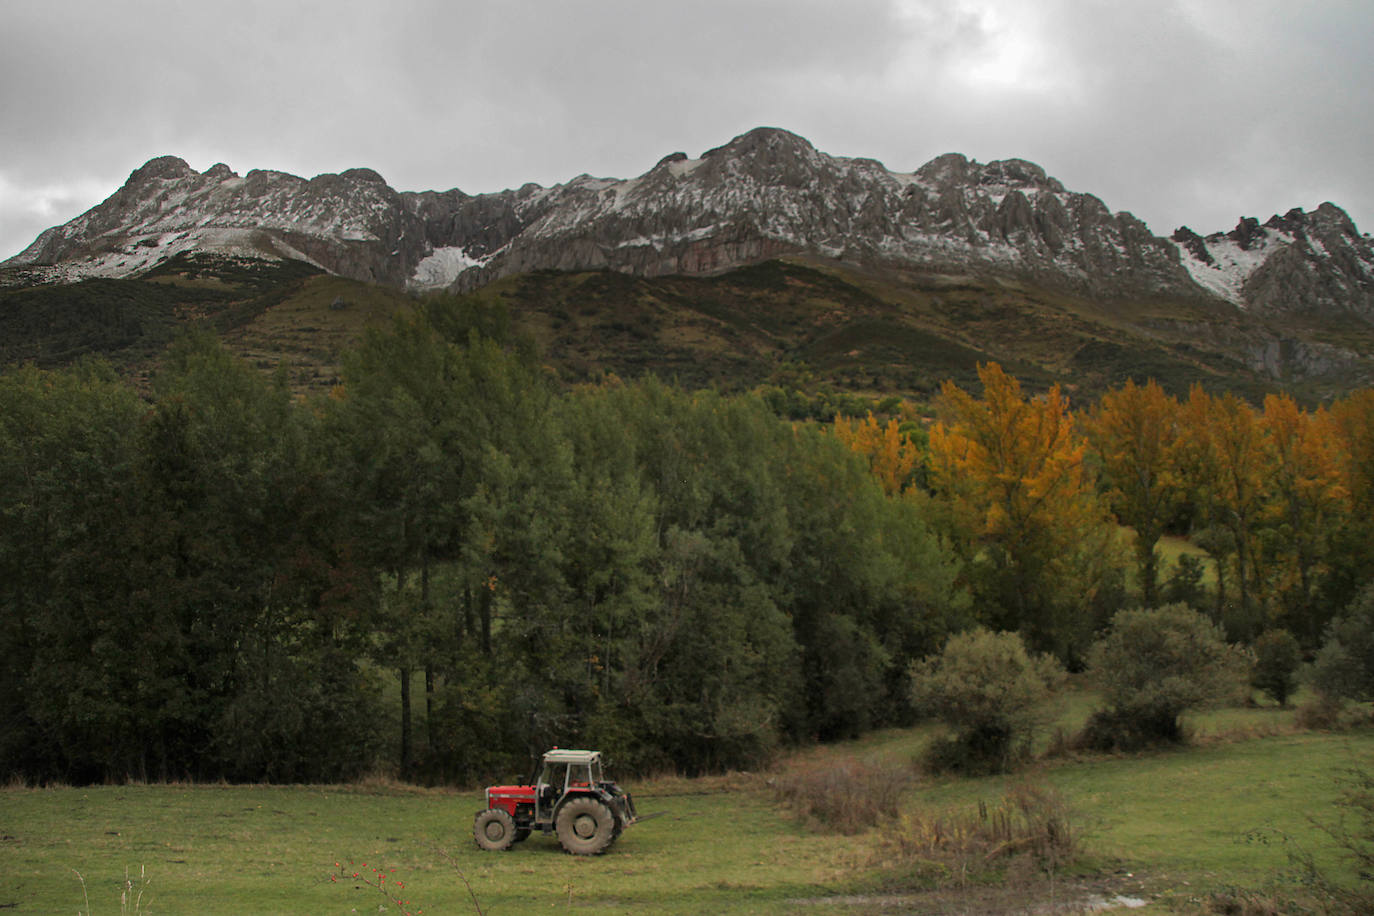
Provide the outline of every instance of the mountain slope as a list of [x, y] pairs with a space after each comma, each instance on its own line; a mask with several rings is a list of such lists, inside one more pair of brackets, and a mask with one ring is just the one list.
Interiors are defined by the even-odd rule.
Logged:
[[1194, 383], [1255, 397], [1286, 388], [1307, 399], [1317, 399], [1369, 381], [1369, 366], [1358, 359], [1329, 375], [1306, 377], [1294, 371], [1291, 352], [1265, 363], [1277, 332], [1221, 303], [1141, 300], [1131, 306], [1141, 322], [1127, 321], [1089, 298], [1026, 283], [859, 267], [830, 260], [795, 257], [768, 261], [709, 277], [674, 275], [646, 278], [612, 272], [537, 272], [504, 279], [482, 289], [481, 296], [503, 300], [518, 324], [536, 337], [549, 361], [574, 380], [607, 371], [635, 375], [649, 371], [690, 384], [736, 387], [807, 382], [872, 396], [897, 393], [920, 398], [931, 396], [945, 379], [976, 386], [976, 363], [991, 360], [1002, 363], [1036, 391], [1058, 381], [1088, 400], [1128, 379], [1156, 378], [1180, 396]]
[[[0, 339], [4, 359], [58, 362], [80, 352], [124, 352], [132, 362], [155, 352], [173, 324], [206, 318], [261, 364], [305, 361], [305, 385], [329, 383], [331, 355], [355, 332], [353, 317], [310, 306], [294, 320], [277, 310], [337, 283], [360, 282], [395, 291], [378, 299], [378, 317], [405, 306], [401, 291], [458, 290], [502, 298], [569, 373], [656, 371], [699, 382], [758, 383], [793, 365], [812, 367], [845, 388], [916, 391], [989, 357], [1017, 367], [1027, 381], [1063, 378], [1088, 390], [1151, 374], [1180, 383], [1217, 380], [1249, 392], [1289, 386], [1317, 397], [1368, 383], [1374, 372], [1374, 247], [1337, 206], [1327, 204], [1203, 237], [1186, 228], [1159, 239], [1129, 213], [1113, 213], [1093, 195], [1069, 190], [1034, 163], [1014, 159], [983, 164], [949, 153], [912, 172], [894, 172], [874, 160], [831, 157], [787, 131], [761, 127], [694, 158], [675, 152], [633, 180], [580, 177], [548, 189], [533, 185], [492, 194], [397, 191], [367, 168], [307, 179], [267, 170], [238, 176], [222, 163], [201, 174], [173, 156], [151, 160], [105, 202], [65, 225], [52, 228], [0, 269]], [[186, 279], [211, 264], [258, 265], [281, 280], [271, 298], [231, 277], [217, 293]], [[99, 304], [113, 289], [73, 283], [85, 277], [172, 284], [180, 293], [133, 286], [134, 311]], [[44, 332], [49, 311], [77, 330]], [[329, 298], [374, 298], [359, 285]]]

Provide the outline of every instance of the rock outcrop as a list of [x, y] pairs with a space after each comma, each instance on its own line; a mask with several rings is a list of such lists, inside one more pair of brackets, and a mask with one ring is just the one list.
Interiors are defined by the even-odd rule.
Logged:
[[758, 129], [692, 160], [680, 153], [665, 158], [646, 174], [626, 182], [580, 177], [547, 193], [555, 200], [483, 263], [459, 281], [465, 287], [536, 267], [605, 268], [645, 275], [711, 272], [788, 252], [811, 252], [840, 259], [936, 270], [986, 269], [1101, 294], [1166, 291], [1186, 295], [1197, 294], [1171, 243], [1155, 237], [1129, 213], [1112, 214], [1098, 198], [1068, 191], [1036, 165], [1019, 159], [980, 164], [957, 154], [942, 156], [913, 173], [895, 173], [873, 160], [829, 157], [795, 135], [777, 129]]
[[1184, 226], [1173, 235], [1184, 255], [1183, 263], [1197, 283], [1217, 295], [1261, 314], [1349, 315], [1374, 322], [1374, 239], [1360, 234], [1352, 220], [1342, 209], [1327, 201], [1310, 214], [1296, 208], [1261, 223], [1255, 218], [1242, 218], [1232, 231], [1201, 237]]

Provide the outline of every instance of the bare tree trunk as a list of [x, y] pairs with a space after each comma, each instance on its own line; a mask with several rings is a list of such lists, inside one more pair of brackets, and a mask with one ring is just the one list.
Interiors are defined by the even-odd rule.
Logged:
[[490, 589], [484, 588], [480, 590], [480, 607], [482, 650], [484, 655], [490, 657], [492, 653], [492, 644], [491, 640], [492, 630], [492, 594]]
[[435, 691], [435, 672], [433, 664], [426, 664], [424, 671], [425, 679], [426, 740], [428, 752], [432, 758], [435, 753], [434, 697]]
[[401, 698], [401, 747], [400, 774], [403, 779], [409, 779], [413, 766], [410, 669], [402, 666], [399, 671]]

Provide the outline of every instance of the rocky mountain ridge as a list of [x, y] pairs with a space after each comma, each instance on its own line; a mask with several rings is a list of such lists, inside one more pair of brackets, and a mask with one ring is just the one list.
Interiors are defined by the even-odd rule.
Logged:
[[759, 127], [695, 158], [676, 152], [633, 179], [576, 178], [547, 189], [534, 184], [496, 193], [398, 192], [369, 168], [307, 179], [262, 169], [239, 176], [220, 163], [200, 174], [176, 157], [156, 158], [137, 170], [108, 200], [66, 224], [48, 230], [3, 266], [21, 271], [27, 282], [136, 275], [186, 251], [304, 260], [337, 275], [399, 287], [472, 289], [506, 276], [542, 269], [571, 270], [604, 269], [644, 276], [712, 274], [781, 255], [802, 254], [921, 272], [1021, 279], [1099, 299], [1218, 299], [1264, 314], [1340, 314], [1374, 322], [1374, 245], [1335, 204], [1325, 203], [1309, 214], [1298, 208], [1264, 222], [1244, 217], [1232, 232], [1200, 236], [1185, 227], [1162, 239], [1128, 212], [1113, 213], [1094, 195], [1068, 190], [1039, 166], [1017, 158], [980, 164], [959, 154], [945, 154], [911, 172], [894, 172], [875, 160], [829, 156], [788, 131]]

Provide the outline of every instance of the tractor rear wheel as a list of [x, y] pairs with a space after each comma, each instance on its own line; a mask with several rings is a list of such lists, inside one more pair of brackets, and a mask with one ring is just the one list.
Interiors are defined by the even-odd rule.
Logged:
[[617, 835], [616, 818], [609, 808], [598, 799], [588, 796], [579, 796], [566, 802], [556, 816], [555, 827], [560, 843], [568, 853], [579, 855], [596, 855], [605, 851], [614, 841]]
[[488, 809], [478, 812], [474, 822], [474, 839], [480, 848], [492, 851], [502, 851], [509, 850], [516, 840], [517, 829], [510, 814], [501, 809]]

